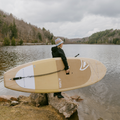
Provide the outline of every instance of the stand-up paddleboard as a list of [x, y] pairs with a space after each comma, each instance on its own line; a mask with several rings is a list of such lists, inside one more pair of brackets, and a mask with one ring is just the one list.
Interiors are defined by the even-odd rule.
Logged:
[[91, 85], [97, 82], [103, 78], [105, 76], [106, 72], [106, 67], [100, 62], [96, 60], [87, 58], [67, 58], [69, 67], [70, 67], [70, 74], [66, 75], [64, 68], [64, 65], [61, 59], [62, 58], [49, 58], [51, 59], [46, 59], [32, 62], [19, 66], [8, 71], [4, 74], [4, 84], [7, 88], [19, 91], [27, 92], [42, 93], [57, 92], [70, 90], [80, 88]]

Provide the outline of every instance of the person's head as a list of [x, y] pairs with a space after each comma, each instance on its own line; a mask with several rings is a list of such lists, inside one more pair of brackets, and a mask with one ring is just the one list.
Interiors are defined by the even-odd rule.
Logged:
[[56, 46], [60, 48], [62, 48], [63, 44], [63, 41], [59, 38], [58, 37], [55, 41]]

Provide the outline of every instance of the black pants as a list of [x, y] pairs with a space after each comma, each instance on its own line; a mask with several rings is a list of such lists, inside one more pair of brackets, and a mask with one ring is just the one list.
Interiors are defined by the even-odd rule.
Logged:
[[56, 92], [58, 93], [54, 93], [54, 96], [61, 95], [61, 92]]

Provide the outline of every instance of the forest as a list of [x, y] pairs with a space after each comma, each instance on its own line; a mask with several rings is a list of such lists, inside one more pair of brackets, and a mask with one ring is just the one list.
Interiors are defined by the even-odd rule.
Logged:
[[117, 30], [115, 30], [111, 29], [109, 30], [101, 31], [93, 34], [90, 36], [86, 38], [82, 38], [82, 39], [77, 41], [78, 45], [79, 43], [92, 44], [120, 44], [120, 30], [115, 29]]
[[32, 25], [29, 23], [28, 23], [21, 19], [21, 20], [11, 14], [3, 12], [4, 11], [0, 10], [0, 44], [7, 45], [22, 45], [24, 43], [34, 43], [49, 44], [47, 43], [53, 44], [54, 42], [55, 37], [54, 37], [53, 33], [52, 33], [48, 30], [44, 29], [46, 28], [42, 28], [42, 29], [37, 27], [37, 26]]

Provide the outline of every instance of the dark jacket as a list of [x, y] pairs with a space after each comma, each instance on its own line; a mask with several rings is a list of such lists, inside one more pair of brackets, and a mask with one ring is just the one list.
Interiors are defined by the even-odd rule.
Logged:
[[52, 49], [52, 54], [53, 58], [57, 57], [61, 57], [62, 60], [64, 64], [65, 68], [65, 70], [69, 69], [68, 62], [67, 64], [67, 59], [64, 52], [60, 47], [59, 49], [56, 45], [56, 47], [52, 47], [51, 51]]

